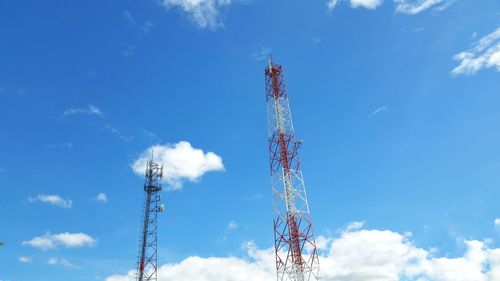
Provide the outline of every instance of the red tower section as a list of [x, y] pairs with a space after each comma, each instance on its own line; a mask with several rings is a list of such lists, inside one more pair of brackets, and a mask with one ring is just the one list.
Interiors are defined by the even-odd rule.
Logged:
[[274, 228], [277, 280], [308, 281], [319, 279], [319, 261], [317, 251], [302, 173], [300, 168], [299, 149], [302, 143], [296, 140], [292, 120], [288, 98], [284, 82], [282, 66], [271, 62], [265, 70], [265, 82], [269, 133], [269, 149], [272, 186], [274, 217]]

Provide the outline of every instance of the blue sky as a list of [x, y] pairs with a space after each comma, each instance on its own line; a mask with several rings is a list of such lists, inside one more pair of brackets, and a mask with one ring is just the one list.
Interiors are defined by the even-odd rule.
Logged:
[[[263, 70], [270, 55], [283, 66], [297, 137], [305, 141], [300, 155], [316, 234], [324, 241], [323, 262], [324, 279], [341, 281], [380, 280], [358, 273], [368, 268], [386, 272], [387, 263], [369, 264], [364, 259], [356, 260], [348, 279], [337, 268], [348, 258], [342, 254], [371, 245], [383, 245], [417, 255], [428, 267], [411, 276], [407, 256], [396, 251], [402, 262], [386, 280], [449, 280], [443, 260], [468, 272], [459, 275], [464, 281], [499, 280], [492, 269], [500, 268], [500, 212], [498, 197], [500, 189], [500, 92], [500, 1], [435, 0], [245, 1], [226, 0], [64, 1], [0, 1], [0, 187], [0, 240], [7, 245], [0, 248], [0, 281], [55, 280], [118, 280], [136, 265], [142, 198], [143, 177], [134, 172], [133, 164], [153, 146], [165, 153], [183, 147], [168, 164], [178, 168], [164, 184], [171, 187], [164, 194], [166, 209], [159, 222], [159, 263], [164, 266], [161, 279], [184, 271], [183, 266], [199, 256], [198, 264], [216, 262], [209, 267], [219, 274], [232, 265], [261, 269], [261, 280], [274, 275], [267, 262], [273, 234]], [[467, 258], [482, 255], [480, 261]]]

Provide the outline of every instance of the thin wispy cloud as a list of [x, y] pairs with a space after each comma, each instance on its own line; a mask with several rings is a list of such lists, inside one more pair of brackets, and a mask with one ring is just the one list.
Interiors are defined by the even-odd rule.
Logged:
[[238, 228], [238, 224], [233, 220], [229, 222], [227, 226], [227, 229], [230, 230], [236, 230]]
[[327, 3], [327, 10], [329, 11], [333, 11], [339, 2], [339, 0], [329, 0]]
[[446, 0], [448, 1], [444, 1], [442, 5], [438, 6], [437, 6], [432, 10], [439, 13], [444, 11], [451, 7], [454, 3], [455, 5], [456, 0]]
[[114, 135], [118, 137], [120, 139], [126, 142], [128, 142], [132, 141], [134, 137], [132, 136], [128, 136], [124, 135], [121, 131], [115, 128], [108, 124], [109, 125], [104, 126], [103, 129], [110, 132]]
[[487, 68], [495, 68], [500, 72], [500, 27], [493, 32], [485, 36], [473, 44], [473, 45], [470, 49], [457, 54], [454, 57], [455, 60], [459, 61], [459, 65], [454, 68], [451, 72], [454, 76], [464, 74], [468, 75], [476, 73], [482, 69]]
[[63, 199], [61, 196], [57, 195], [44, 195], [42, 194], [32, 198], [28, 198], [29, 202], [39, 202], [46, 203], [51, 205], [58, 206], [64, 208], [71, 208], [73, 203], [72, 200], [68, 199]]
[[77, 115], [92, 115], [101, 117], [103, 116], [103, 112], [97, 107], [93, 105], [89, 105], [88, 107], [84, 108], [70, 108], [65, 110], [62, 115], [64, 116]]
[[331, 12], [332, 11], [334, 10], [336, 6], [342, 2], [350, 3], [348, 4], [353, 8], [359, 8], [359, 7], [371, 10], [373, 10], [380, 6], [383, 2], [383, 0], [329, 0], [327, 3], [327, 10]]
[[245, 197], [241, 199], [244, 201], [250, 201], [259, 200], [263, 198], [264, 196], [261, 194], [256, 194], [249, 197]]
[[156, 134], [150, 131], [145, 129], [146, 130], [143, 130], [144, 135], [148, 138], [152, 140], [159, 140], [159, 139]]
[[251, 55], [251, 57], [256, 60], [259, 61], [265, 60], [269, 58], [273, 50], [267, 47], [263, 46], [255, 50]]
[[374, 115], [376, 115], [387, 111], [388, 109], [388, 108], [384, 106], [385, 107], [380, 107], [376, 109], [371, 113]]
[[76, 146], [75, 143], [71, 142], [64, 142], [62, 143], [47, 145], [46, 148], [49, 149], [63, 148], [69, 150], [73, 149]]
[[221, 9], [235, 3], [245, 1], [231, 0], [164, 0], [161, 2], [164, 7], [168, 9], [172, 8], [176, 8], [187, 14], [194, 24], [200, 28], [205, 29], [215, 30], [224, 26], [223, 22], [221, 20]]
[[48, 233], [42, 236], [35, 237], [30, 240], [24, 241], [23, 240], [22, 245], [30, 246], [44, 251], [58, 248], [60, 246], [67, 248], [92, 247], [96, 243], [96, 239], [87, 234], [83, 233], [70, 233], [66, 232], [64, 233], [56, 234], [52, 234]]
[[146, 22], [140, 26], [139, 27], [140, 30], [144, 33], [149, 33], [152, 29], [156, 27], [156, 26], [153, 22], [149, 21]]
[[128, 58], [134, 55], [135, 53], [135, 49], [136, 49], [135, 45], [128, 44], [126, 45], [125, 45], [122, 51], [122, 53], [123, 57]]
[[356, 222], [352, 222], [347, 225], [344, 231], [347, 232], [357, 231], [363, 228], [366, 222], [364, 221], [354, 221]]
[[152, 21], [145, 21], [143, 24], [139, 23], [139, 20], [136, 20], [130, 11], [126, 10], [122, 13], [123, 16], [126, 20], [130, 24], [137, 30], [145, 34], [149, 33], [152, 29], [156, 27], [156, 23], [155, 25]]
[[125, 19], [129, 22], [133, 24], [135, 24], [135, 20], [132, 15], [130, 11], [126, 10], [124, 10], [122, 14]]
[[74, 264], [65, 259], [54, 258], [50, 258], [47, 262], [47, 264], [54, 266], [62, 266], [68, 268], [78, 268]]
[[148, 161], [154, 156], [154, 161], [163, 166], [164, 172], [164, 179], [172, 189], [181, 189], [183, 185], [184, 180], [195, 182], [199, 180], [204, 174], [213, 171], [223, 171], [224, 167], [221, 157], [213, 152], [205, 152], [201, 149], [195, 148], [187, 141], [181, 141], [175, 144], [157, 145], [152, 146], [147, 149], [136, 159], [132, 165], [132, 169], [137, 175], [144, 176], [144, 172]]
[[29, 257], [25, 256], [21, 256], [19, 259], [19, 262], [27, 264], [28, 263], [32, 263], [32, 259]]
[[439, 4], [444, 4], [438, 9], [445, 10], [451, 4], [452, 0], [395, 0], [396, 12], [406, 14], [414, 15], [422, 12], [426, 10]]
[[[441, 12], [449, 8], [456, 0], [394, 0], [395, 10], [398, 13], [413, 15], [418, 14], [430, 8], [434, 7], [433, 11], [437, 12]], [[347, 3], [353, 8], [364, 8], [370, 10], [374, 10], [381, 6], [384, 2], [384, 0], [329, 0], [326, 5], [329, 12], [333, 11], [340, 3]]]
[[316, 44], [319, 44], [323, 42], [323, 39], [318, 37], [311, 37], [311, 41]]

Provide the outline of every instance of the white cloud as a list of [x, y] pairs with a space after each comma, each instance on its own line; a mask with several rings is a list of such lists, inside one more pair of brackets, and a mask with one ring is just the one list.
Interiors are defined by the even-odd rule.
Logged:
[[47, 262], [47, 264], [55, 266], [60, 266], [58, 265], [68, 268], [76, 268], [76, 266], [67, 260], [66, 259], [50, 258]]
[[140, 30], [144, 33], [149, 33], [152, 29], [156, 27], [156, 26], [153, 22], [149, 21], [146, 21], [145, 23], [140, 26], [139, 27]]
[[495, 226], [499, 226], [500, 228], [500, 218], [496, 218], [494, 221]]
[[145, 129], [146, 130], [143, 130], [144, 135], [148, 138], [153, 140], [157, 140], [159, 139], [158, 136], [154, 133], [150, 131]]
[[348, 224], [345, 230], [346, 232], [350, 232], [356, 230], [362, 229], [366, 222], [364, 221], [356, 221]]
[[67, 248], [88, 247], [93, 246], [96, 242], [96, 240], [90, 236], [84, 233], [70, 233], [66, 232], [64, 233], [56, 234], [52, 234], [48, 233], [42, 236], [35, 237], [28, 241], [23, 241], [22, 244], [26, 245], [43, 250], [48, 250], [56, 248], [59, 246], [63, 246]]
[[485, 36], [478, 41], [474, 43], [471, 49], [462, 52], [454, 56], [454, 59], [461, 63], [451, 71], [453, 75], [466, 74], [473, 74], [484, 68], [490, 68], [494, 67], [500, 72], [500, 27], [493, 32]]
[[71, 208], [72, 206], [72, 200], [66, 199], [61, 198], [59, 195], [39, 195], [33, 198], [29, 198], [29, 202], [37, 202], [35, 201], [46, 203], [64, 208]]
[[344, 1], [349, 2], [352, 8], [356, 8], [360, 7], [372, 10], [376, 9], [379, 6], [383, 3], [383, 0], [329, 0], [327, 3], [327, 9], [328, 11], [332, 11], [340, 2]]
[[327, 9], [328, 11], [332, 11], [337, 5], [339, 2], [339, 0], [329, 0], [327, 3]]
[[71, 142], [65, 142], [61, 143], [48, 145], [45, 147], [48, 149], [65, 148], [65, 149], [69, 150], [73, 149], [76, 145], [75, 143]]
[[270, 56], [272, 51], [271, 49], [264, 46], [263, 46], [253, 52], [251, 56], [252, 56], [252, 58], [258, 61], [260, 61], [268, 59]]
[[126, 58], [128, 58], [134, 55], [135, 53], [135, 49], [136, 49], [135, 45], [127, 44], [126, 46], [125, 44], [123, 51], [122, 50], [122, 55]]
[[123, 10], [123, 15], [126, 20], [133, 24], [135, 24], [135, 21], [131, 13], [127, 10], [125, 10], [124, 12]]
[[104, 203], [108, 201], [107, 195], [104, 193], [99, 193], [95, 199], [96, 201]]
[[238, 224], [233, 220], [231, 221], [230, 221], [227, 227], [229, 230], [234, 230], [238, 228]]
[[181, 141], [175, 144], [155, 145], [150, 147], [146, 150], [136, 159], [132, 165], [133, 172], [144, 177], [147, 161], [151, 159], [151, 155], [154, 155], [154, 161], [163, 166], [164, 171], [163, 178], [173, 190], [182, 188], [182, 182], [184, 179], [195, 182], [199, 180], [205, 173], [212, 171], [222, 171], [224, 168], [221, 157], [212, 152], [205, 152], [201, 149], [193, 148], [189, 142], [185, 141]]
[[232, 0], [162, 0], [163, 6], [167, 8], [174, 7], [180, 8], [184, 12], [188, 14], [196, 25], [201, 28], [207, 28], [213, 30], [223, 26], [223, 24], [220, 19], [220, 9], [226, 6], [233, 4], [236, 1]]
[[380, 107], [373, 111], [372, 114], [375, 115], [382, 113], [387, 111], [387, 107], [383, 106], [385, 107]]
[[19, 262], [24, 263], [31, 263], [32, 261], [33, 260], [29, 257], [25, 256], [21, 256], [19, 259]]
[[133, 140], [135, 138], [132, 136], [128, 136], [124, 135], [121, 131], [115, 128], [108, 124], [102, 128], [110, 132], [122, 140], [126, 142], [129, 142]]
[[[472, 240], [463, 241], [466, 250], [464, 255], [456, 258], [444, 257], [435, 257], [432, 251], [417, 247], [409, 240], [407, 235], [387, 230], [375, 230], [358, 229], [344, 231], [337, 237], [318, 237], [322, 280], [327, 281], [459, 281], [498, 281], [500, 276], [500, 248], [492, 249], [483, 242]], [[271, 281], [276, 279], [274, 264], [274, 248], [260, 249], [250, 242], [245, 245], [246, 253], [244, 257], [204, 257], [193, 256], [176, 263], [168, 263], [159, 268], [158, 281], [172, 280], [183, 281], [193, 280], [204, 281]], [[134, 281], [135, 271], [131, 271], [126, 275], [115, 275], [107, 278], [106, 281]]]
[[90, 105], [86, 108], [70, 108], [64, 111], [63, 116], [74, 115], [90, 115], [103, 116], [103, 112], [100, 109], [93, 105]]
[[395, 0], [396, 12], [413, 15], [424, 11], [438, 4], [443, 3], [443, 6], [438, 7], [441, 11], [447, 8], [450, 4], [451, 0]]
[[350, 0], [350, 3], [353, 8], [362, 7], [368, 9], [372, 9], [372, 10], [376, 8], [380, 5], [382, 4], [383, 0]]

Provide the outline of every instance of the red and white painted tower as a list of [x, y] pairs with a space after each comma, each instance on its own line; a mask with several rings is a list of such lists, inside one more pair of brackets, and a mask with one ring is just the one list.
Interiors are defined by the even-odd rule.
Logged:
[[274, 216], [274, 231], [277, 275], [277, 281], [313, 281], [319, 279], [319, 261], [305, 187], [301, 170], [298, 150], [303, 142], [296, 140], [292, 120], [288, 98], [284, 82], [282, 66], [269, 61], [269, 65], [265, 70], [265, 81], [269, 134], [270, 167], [271, 173]]

